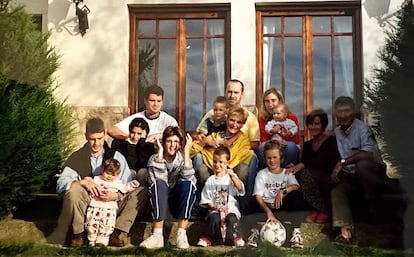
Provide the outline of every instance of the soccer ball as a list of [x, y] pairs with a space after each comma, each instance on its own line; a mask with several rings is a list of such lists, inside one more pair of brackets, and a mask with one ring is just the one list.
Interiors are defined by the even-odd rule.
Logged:
[[278, 247], [282, 246], [284, 243], [286, 239], [286, 230], [284, 226], [280, 223], [275, 223], [267, 222], [267, 223], [263, 225], [260, 231], [260, 237], [262, 241], [267, 241]]

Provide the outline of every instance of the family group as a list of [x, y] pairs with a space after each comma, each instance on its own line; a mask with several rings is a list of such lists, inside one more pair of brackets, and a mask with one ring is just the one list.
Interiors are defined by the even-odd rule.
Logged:
[[[378, 157], [378, 147], [370, 127], [357, 118], [355, 102], [350, 96], [339, 96], [333, 105], [337, 128], [328, 132], [328, 115], [323, 109], [317, 109], [306, 115], [305, 124], [312, 138], [301, 145], [300, 129], [297, 115], [290, 111], [280, 91], [270, 88], [264, 92], [258, 117], [240, 104], [244, 95], [244, 84], [239, 80], [231, 80], [226, 84], [225, 95], [216, 97], [212, 109], [205, 114], [195, 131], [185, 132], [173, 117], [162, 110], [164, 92], [160, 86], [147, 86], [144, 94], [145, 110], [129, 116], [107, 130], [102, 119], [95, 117], [87, 120], [85, 133], [86, 143], [68, 158], [57, 181], [57, 192], [63, 196], [63, 203], [57, 226], [50, 237], [57, 243], [79, 246], [87, 242], [91, 245], [106, 245], [122, 247], [135, 220], [151, 215], [153, 223], [152, 235], [141, 242], [139, 246], [147, 248], [160, 248], [164, 246], [163, 228], [168, 212], [178, 221], [178, 226], [176, 246], [183, 249], [190, 248], [187, 236], [188, 222], [196, 214], [204, 216], [205, 226], [197, 244], [204, 247], [214, 244], [229, 244], [239, 247], [246, 245], [241, 229], [240, 216], [258, 212], [265, 212], [268, 222], [281, 222], [278, 218], [278, 211], [312, 210], [305, 221], [323, 223], [332, 221], [332, 226], [338, 228], [337, 241], [351, 242], [353, 227], [352, 202], [354, 194], [367, 203], [368, 211], [374, 213], [378, 194], [385, 190], [388, 179], [384, 163]], [[301, 219], [292, 223], [293, 229], [290, 241], [292, 248], [303, 248], [303, 242], [300, 230]], [[111, 147], [106, 141], [107, 134], [112, 137]]]

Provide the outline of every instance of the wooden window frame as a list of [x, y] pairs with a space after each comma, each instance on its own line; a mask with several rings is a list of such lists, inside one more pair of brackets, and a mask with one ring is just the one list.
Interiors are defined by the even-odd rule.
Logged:
[[[230, 77], [230, 48], [231, 44], [230, 39], [230, 5], [228, 4], [148, 4], [137, 4], [133, 5], [128, 5], [130, 16], [129, 20], [130, 24], [129, 57], [129, 71], [128, 94], [128, 105], [130, 114], [137, 112], [138, 108], [135, 97], [139, 92], [137, 92], [138, 88], [137, 82], [138, 74], [138, 67], [137, 44], [138, 38], [136, 37], [137, 29], [137, 20], [142, 19], [147, 19], [151, 20], [158, 19], [189, 19], [193, 18], [197, 19], [214, 18], [222, 18], [225, 22], [225, 30], [224, 41], [225, 47], [224, 68], [224, 84]], [[176, 57], [180, 59], [176, 68], [176, 103], [176, 118], [181, 127], [185, 127], [185, 104], [179, 104], [186, 102], [186, 88], [184, 75], [186, 71], [184, 63], [186, 57], [184, 53]], [[180, 48], [185, 42], [185, 33], [178, 35], [177, 46], [177, 54]], [[179, 30], [178, 26], [184, 26], [181, 24], [177, 24], [177, 31]], [[203, 85], [205, 85], [206, 78], [204, 77]], [[207, 108], [203, 105], [203, 109]], [[203, 88], [204, 92], [207, 89]], [[204, 103], [207, 101], [204, 98]]]
[[[362, 50], [361, 5], [360, 1], [329, 1], [325, 2], [306, 2], [296, 3], [289, 2], [277, 3], [256, 3], [256, 27], [257, 31], [256, 42], [256, 61], [257, 65], [256, 72], [256, 106], [262, 106], [261, 100], [263, 93], [263, 26], [262, 21], [263, 17], [281, 16], [314, 16], [321, 15], [325, 16], [348, 15], [353, 17], [352, 31], [354, 50], [353, 55], [354, 94], [354, 98], [358, 107], [362, 106], [363, 96]], [[313, 74], [312, 65], [312, 58], [306, 55], [304, 50], [303, 67], [304, 74], [303, 78], [304, 114], [310, 112], [313, 108], [313, 97], [312, 99], [313, 86], [310, 75]], [[305, 28], [306, 33], [300, 35], [304, 35], [303, 45], [303, 49], [310, 49], [312, 37], [305, 34], [309, 33], [309, 28]], [[304, 26], [311, 26], [310, 22], [303, 22]], [[332, 99], [333, 106], [335, 99]], [[282, 72], [282, 82], [284, 75]]]

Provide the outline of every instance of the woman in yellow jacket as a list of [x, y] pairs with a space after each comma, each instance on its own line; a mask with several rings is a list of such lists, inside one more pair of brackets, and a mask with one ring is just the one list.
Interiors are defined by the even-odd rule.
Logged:
[[246, 186], [246, 197], [251, 197], [253, 190], [255, 177], [257, 173], [258, 160], [254, 152], [250, 146], [250, 141], [249, 137], [241, 132], [242, 127], [246, 121], [248, 116], [247, 110], [242, 107], [236, 107], [229, 110], [226, 121], [226, 130], [222, 132], [214, 132], [202, 141], [194, 141], [190, 154], [193, 159], [193, 165], [196, 171], [196, 175], [198, 180], [198, 185], [201, 189], [208, 177], [213, 174], [212, 170], [213, 166], [213, 153], [216, 148], [221, 145], [228, 147], [230, 151], [230, 160], [228, 164], [229, 168], [233, 169], [238, 176]]

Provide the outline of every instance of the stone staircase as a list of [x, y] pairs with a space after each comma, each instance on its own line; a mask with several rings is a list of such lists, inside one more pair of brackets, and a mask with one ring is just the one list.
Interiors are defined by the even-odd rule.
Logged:
[[[34, 242], [47, 243], [46, 239], [56, 226], [56, 222], [62, 202], [62, 198], [55, 194], [38, 194], [34, 200], [18, 208], [13, 218], [7, 218], [0, 221], [0, 243], [13, 243]], [[374, 217], [367, 217], [364, 215], [363, 206], [356, 206], [355, 213], [357, 217], [354, 234], [354, 243], [360, 246], [374, 246], [384, 248], [403, 248], [404, 226], [404, 219], [403, 215], [407, 205], [407, 196], [399, 195], [382, 195], [383, 200], [378, 209], [378, 214]], [[336, 233], [331, 228], [331, 224], [320, 224], [303, 222], [301, 226], [302, 233], [306, 247], [316, 247], [326, 241], [331, 241]], [[137, 220], [131, 229], [129, 236], [130, 244], [137, 245], [144, 239], [150, 235], [152, 230], [152, 223], [149, 221], [139, 221]], [[246, 241], [251, 232], [251, 228], [259, 228], [266, 220], [264, 213], [257, 213], [243, 216], [241, 221], [243, 233]], [[204, 220], [195, 220], [190, 222], [188, 230], [189, 244], [195, 246], [203, 228]], [[177, 228], [177, 224], [171, 216], [165, 221], [164, 237], [167, 243], [174, 245]], [[297, 212], [293, 213], [281, 212], [277, 216], [287, 221], [284, 224], [287, 230], [287, 234], [289, 239], [292, 229], [289, 220], [295, 218], [304, 218], [308, 212]], [[288, 247], [288, 242], [284, 245]]]

